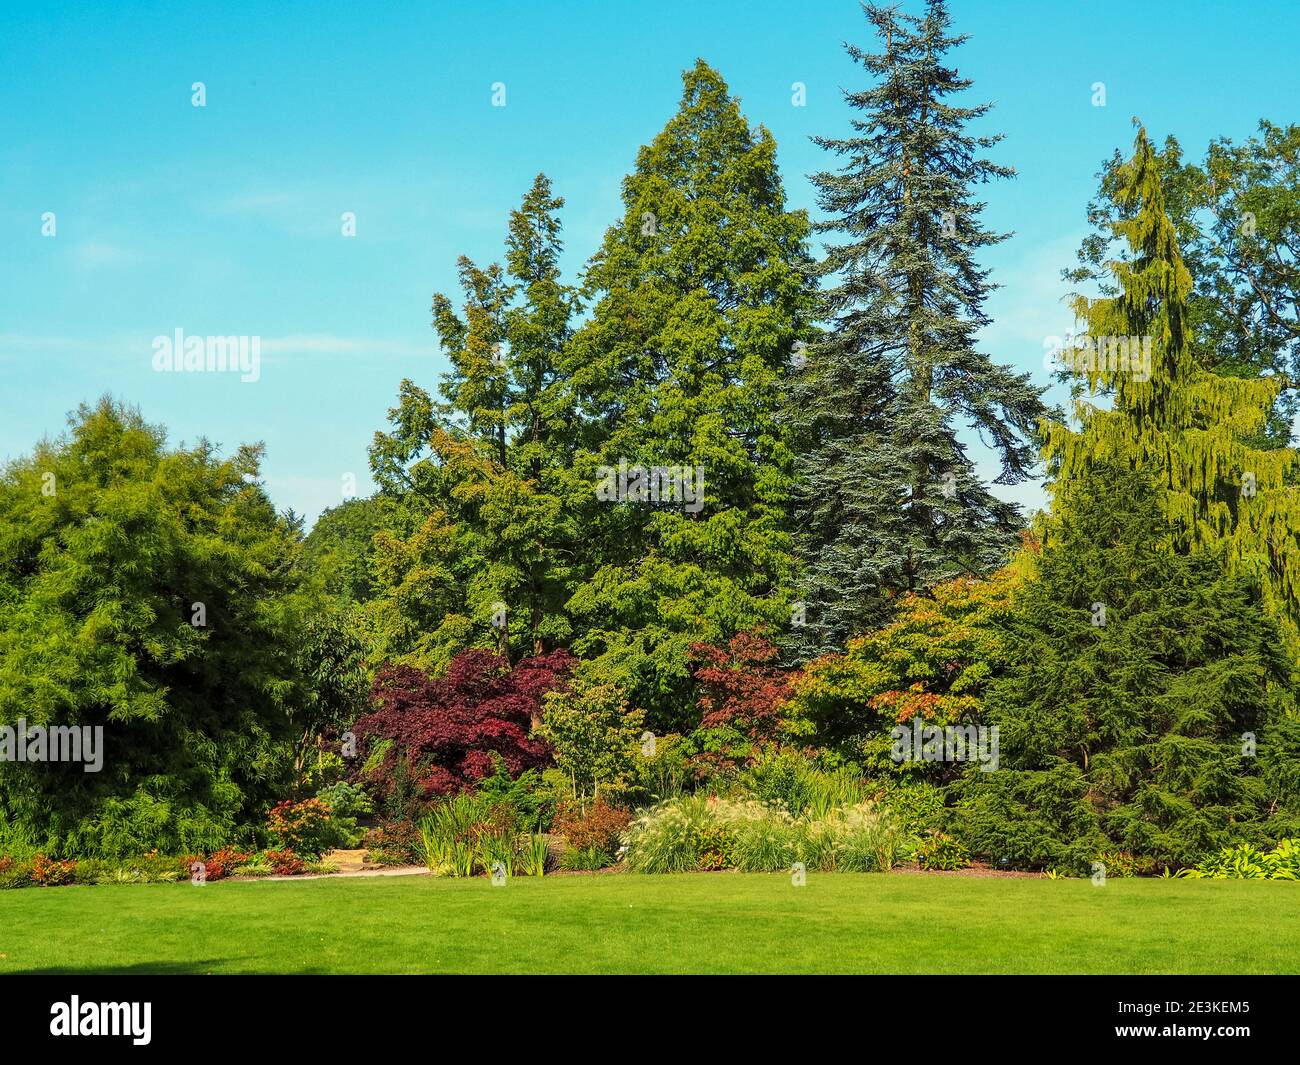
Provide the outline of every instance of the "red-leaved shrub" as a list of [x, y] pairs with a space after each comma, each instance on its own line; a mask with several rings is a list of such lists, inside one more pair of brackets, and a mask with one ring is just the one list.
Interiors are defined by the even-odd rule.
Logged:
[[77, 864], [76, 860], [62, 860], [52, 859], [37, 853], [32, 859], [30, 874], [31, 881], [38, 886], [62, 886], [72, 882]]
[[782, 707], [789, 701], [791, 693], [788, 673], [775, 664], [780, 656], [777, 646], [757, 633], [743, 632], [733, 637], [725, 647], [702, 643], [691, 645], [691, 659], [697, 666], [694, 676], [698, 689], [703, 728], [733, 727], [757, 742], [768, 742], [776, 737]]
[[274, 875], [285, 876], [301, 875], [305, 870], [305, 863], [289, 847], [281, 850], [266, 850], [265, 855], [266, 861], [271, 867]]
[[237, 850], [226, 846], [206, 857], [202, 855], [190, 855], [182, 859], [182, 874], [187, 879], [197, 875], [193, 867], [195, 863], [202, 863], [204, 879], [209, 880], [218, 880], [229, 876], [235, 868], [248, 862], [251, 857], [250, 853]]
[[423, 840], [419, 828], [409, 821], [386, 821], [370, 829], [366, 839], [365, 861], [382, 866], [418, 865], [423, 863]]
[[560, 804], [554, 823], [554, 831], [563, 837], [570, 848], [577, 850], [599, 849], [605, 856], [612, 857], [617, 851], [620, 836], [630, 823], [631, 815], [627, 810], [606, 804], [603, 799], [597, 798], [581, 804], [573, 799]]
[[450, 662], [445, 676], [433, 677], [409, 666], [387, 665], [376, 676], [371, 696], [376, 711], [358, 720], [353, 731], [369, 746], [385, 738], [395, 743], [372, 780], [385, 795], [393, 786], [393, 773], [399, 758], [413, 769], [422, 798], [458, 793], [493, 772], [498, 758], [512, 776], [546, 763], [550, 752], [546, 744], [530, 735], [531, 726], [540, 719], [543, 695], [564, 686], [574, 663], [572, 655], [562, 650], [521, 660], [512, 667], [502, 657], [486, 650], [470, 649], [460, 653]]

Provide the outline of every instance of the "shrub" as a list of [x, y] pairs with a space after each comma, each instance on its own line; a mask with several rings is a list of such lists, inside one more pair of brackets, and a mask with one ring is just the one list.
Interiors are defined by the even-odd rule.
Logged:
[[969, 852], [960, 842], [945, 834], [933, 831], [926, 835], [916, 850], [916, 856], [922, 868], [934, 870], [954, 870], [964, 868], [970, 864]]
[[201, 863], [204, 879], [210, 881], [223, 879], [231, 875], [236, 868], [249, 860], [250, 853], [228, 847], [217, 850], [205, 858], [203, 855], [191, 855], [182, 859], [181, 875], [187, 879], [198, 873], [193, 867], [197, 863]]
[[27, 887], [31, 882], [31, 862], [16, 859], [10, 856], [0, 857], [0, 889]]
[[701, 847], [706, 829], [711, 823], [707, 797], [701, 796], [687, 796], [663, 801], [648, 809], [631, 821], [623, 837], [625, 860], [632, 871], [644, 873], [665, 873], [690, 871], [700, 868]]
[[1136, 876], [1149, 875], [1155, 871], [1156, 863], [1153, 859], [1134, 855], [1126, 851], [1107, 850], [1100, 853], [1094, 857], [1092, 865], [1101, 864], [1105, 869], [1105, 875], [1109, 878], [1130, 878]]
[[411, 821], [385, 821], [372, 828], [367, 835], [365, 861], [382, 866], [401, 866], [418, 864], [422, 861], [423, 847], [420, 830]]
[[[498, 757], [495, 771], [480, 781], [474, 792], [489, 806], [503, 806], [509, 808], [513, 821], [518, 825], [535, 831], [551, 826], [554, 817], [557, 799], [556, 787], [536, 769], [527, 769], [517, 777], [512, 777], [504, 761]], [[568, 781], [563, 780], [563, 790], [568, 791]]]
[[35, 885], [43, 887], [62, 886], [72, 883], [77, 865], [77, 860], [62, 860], [52, 859], [42, 854], [36, 854], [32, 860], [29, 873], [31, 882]]
[[394, 786], [389, 775], [403, 760], [417, 776], [418, 791], [423, 798], [450, 795], [494, 773], [500, 758], [512, 776], [544, 764], [550, 753], [545, 743], [529, 734], [534, 722], [540, 722], [543, 696], [564, 686], [575, 659], [564, 650], [524, 659], [513, 665], [498, 655], [478, 648], [461, 651], [450, 663], [445, 676], [435, 678], [407, 665], [387, 665], [376, 676], [372, 692], [374, 712], [361, 718], [353, 728], [368, 746], [392, 741], [378, 764], [367, 763], [372, 780], [384, 795]]
[[844, 767], [829, 771], [819, 768], [803, 755], [793, 750], [769, 747], [748, 767], [740, 773], [737, 783], [742, 790], [765, 802], [777, 803], [796, 817], [807, 813], [821, 818], [836, 807], [852, 805], [869, 799], [876, 790], [853, 769]]
[[295, 854], [292, 849], [287, 848], [282, 850], [267, 850], [264, 856], [266, 864], [269, 865], [274, 874], [280, 876], [292, 876], [301, 874], [306, 870], [303, 860]]
[[505, 804], [490, 804], [481, 797], [471, 794], [462, 794], [449, 797], [434, 805], [420, 826], [425, 864], [436, 875], [471, 876], [477, 872], [490, 873], [497, 864], [503, 867], [507, 875], [513, 874], [519, 834], [513, 810]]
[[521, 842], [518, 860], [519, 868], [522, 875], [543, 877], [550, 863], [550, 851], [548, 839], [544, 834], [534, 833], [526, 836]]
[[1300, 881], [1300, 839], [1288, 838], [1279, 841], [1273, 851], [1265, 851], [1249, 843], [1224, 848], [1195, 867], [1179, 871], [1178, 876], [1196, 879], [1262, 879]]
[[758, 744], [776, 739], [781, 713], [791, 694], [788, 674], [778, 666], [779, 650], [772, 642], [755, 632], [742, 632], [733, 637], [725, 647], [700, 642], [690, 647], [691, 659], [696, 666], [694, 678], [700, 694], [701, 727], [705, 729], [733, 728]]
[[314, 859], [320, 857], [331, 845], [337, 834], [330, 805], [322, 799], [312, 798], [300, 802], [284, 801], [273, 807], [268, 816], [267, 831], [273, 841], [280, 847]]
[[317, 791], [316, 798], [327, 805], [330, 811], [330, 823], [325, 833], [324, 851], [336, 848], [349, 849], [355, 848], [364, 837], [365, 831], [357, 826], [357, 818], [372, 813], [372, 804], [364, 789], [358, 785], [344, 781], [339, 781]]
[[612, 860], [617, 851], [622, 833], [626, 830], [632, 818], [628, 811], [609, 805], [601, 797], [586, 802], [570, 801], [560, 804], [554, 823], [554, 829], [565, 841], [570, 848], [578, 850], [596, 849], [608, 860]]
[[124, 859], [82, 859], [76, 864], [75, 881], [81, 884], [121, 884], [173, 882], [181, 877], [176, 857], [151, 853]]
[[553, 746], [556, 765], [569, 775], [575, 791], [580, 794], [596, 793], [603, 789], [613, 790], [616, 794], [625, 795], [636, 787], [641, 738], [644, 732], [644, 712], [629, 708], [625, 695], [617, 686], [578, 680], [570, 688], [549, 693], [545, 696], [542, 726], [538, 734]]
[[730, 824], [732, 840], [730, 865], [744, 872], [775, 872], [790, 869], [797, 857], [799, 835], [795, 829], [793, 819], [784, 810], [769, 810], [758, 816], [738, 818]]
[[560, 860], [561, 868], [567, 871], [599, 871], [611, 863], [609, 857], [601, 848], [595, 847], [573, 848], [565, 850]]
[[865, 802], [833, 813], [827, 820], [830, 824], [834, 843], [835, 868], [841, 871], [870, 872], [888, 872], [902, 857], [906, 835], [887, 809], [872, 802]]

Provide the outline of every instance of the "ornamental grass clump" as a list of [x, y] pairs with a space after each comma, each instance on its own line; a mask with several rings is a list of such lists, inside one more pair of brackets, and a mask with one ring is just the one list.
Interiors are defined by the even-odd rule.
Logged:
[[886, 807], [869, 800], [831, 809], [823, 817], [794, 816], [782, 806], [751, 800], [727, 800], [714, 797], [693, 796], [668, 800], [649, 809], [632, 822], [624, 836], [624, 861], [633, 872], [658, 873], [733, 868], [747, 872], [775, 872], [789, 870], [796, 861], [822, 871], [889, 871], [906, 853], [907, 833]]
[[715, 823], [709, 811], [709, 799], [703, 796], [691, 795], [667, 800], [651, 807], [631, 822], [623, 838], [624, 859], [632, 872], [649, 873], [668, 873], [692, 871], [701, 868], [702, 843], [709, 827]]

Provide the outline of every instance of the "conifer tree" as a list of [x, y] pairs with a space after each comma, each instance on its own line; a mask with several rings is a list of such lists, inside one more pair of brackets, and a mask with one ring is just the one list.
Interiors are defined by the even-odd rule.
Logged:
[[920, 591], [955, 576], [986, 574], [1007, 560], [1020, 522], [1017, 508], [994, 497], [979, 480], [957, 430], [964, 424], [976, 430], [1002, 463], [998, 484], [1023, 481], [1033, 464], [1032, 433], [1042, 413], [1041, 390], [978, 350], [975, 333], [988, 322], [982, 305], [993, 286], [976, 259], [981, 250], [1005, 238], [982, 227], [975, 186], [1014, 172], [982, 157], [1001, 137], [972, 135], [966, 127], [986, 114], [990, 105], [960, 106], [949, 99], [972, 84], [947, 63], [946, 54], [966, 39], [951, 33], [944, 0], [931, 0], [919, 18], [871, 4], [864, 7], [884, 46], [878, 54], [847, 47], [875, 83], [844, 95], [856, 112], [850, 137], [814, 139], [844, 161], [839, 171], [814, 175], [821, 207], [831, 216], [816, 228], [842, 238], [829, 246], [820, 271], [832, 281], [825, 293], [826, 335], [812, 350], [792, 405], [801, 447], [798, 523], [808, 624], [795, 643], [805, 654], [835, 650], [849, 637], [884, 622], [896, 593]]
[[1225, 573], [1220, 547], [1191, 554], [1171, 552], [1154, 478], [1144, 470], [1098, 463], [1086, 477], [1059, 484], [1054, 528], [1005, 625], [1003, 674], [984, 701], [983, 720], [1000, 728], [1001, 767], [996, 773], [968, 772], [956, 791], [972, 850], [1022, 866], [1056, 865], [1080, 873], [1114, 850], [1176, 866], [1193, 862], [1206, 852], [1243, 839], [1260, 843], [1293, 833], [1300, 822], [1300, 795], [1293, 770], [1300, 751], [1300, 728], [1279, 633], [1250, 577]]
[[[779, 627], [789, 623], [792, 561], [787, 507], [792, 458], [779, 417], [784, 381], [798, 341], [806, 334], [812, 295], [805, 241], [809, 226], [804, 213], [787, 210], [770, 132], [750, 127], [720, 75], [702, 61], [684, 74], [680, 110], [638, 156], [635, 170], [623, 182], [624, 217], [610, 228], [586, 275], [595, 313], [575, 338], [570, 366], [582, 404], [584, 440], [577, 462], [589, 485], [582, 540], [599, 565], [570, 604], [585, 630], [574, 649], [600, 661], [601, 678], [616, 677], [658, 728], [671, 708], [686, 707], [690, 645], [718, 641], [755, 626]], [[690, 500], [628, 498], [596, 500], [594, 486], [620, 464], [702, 474], [702, 494]]]
[[404, 529], [380, 536], [375, 567], [388, 591], [375, 606], [388, 651], [424, 667], [445, 665], [452, 653], [465, 645], [489, 645], [509, 661], [513, 653], [539, 654], [568, 642], [571, 633], [564, 609], [574, 581], [572, 498], [575, 488], [572, 459], [575, 418], [560, 364], [577, 304], [575, 293], [561, 281], [559, 259], [562, 248], [558, 211], [564, 204], [541, 174], [510, 219], [506, 264], [482, 268], [463, 257], [458, 266], [465, 301], [461, 315], [442, 293], [433, 298], [433, 324], [450, 363], [437, 401], [409, 380], [402, 382], [400, 406], [390, 411], [391, 432], [377, 434], [371, 450], [372, 468], [383, 491], [404, 501]]
[[1204, 368], [1196, 356], [1189, 306], [1193, 280], [1181, 257], [1175, 230], [1166, 210], [1160, 158], [1140, 127], [1131, 158], [1116, 171], [1115, 196], [1123, 211], [1112, 227], [1128, 246], [1128, 255], [1110, 264], [1116, 293], [1096, 299], [1077, 296], [1073, 308], [1086, 330], [1063, 355], [1076, 373], [1078, 389], [1108, 397], [1109, 409], [1076, 397], [1077, 430], [1057, 421], [1048, 425], [1045, 452], [1057, 496], [1071, 480], [1085, 477], [1100, 463], [1150, 470], [1160, 486], [1163, 512], [1172, 529], [1171, 548], [1181, 550], [1223, 547], [1226, 565], [1259, 581], [1269, 607], [1283, 619], [1294, 662], [1297, 650], [1296, 621], [1300, 616], [1300, 494], [1291, 482], [1298, 458], [1294, 448], [1271, 448], [1260, 439], [1284, 380], [1275, 376], [1245, 377], [1221, 375]]

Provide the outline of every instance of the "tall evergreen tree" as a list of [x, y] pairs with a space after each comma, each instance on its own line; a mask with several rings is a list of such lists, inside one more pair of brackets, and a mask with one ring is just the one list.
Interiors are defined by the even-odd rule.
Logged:
[[996, 772], [969, 771], [956, 789], [965, 833], [976, 852], [1024, 866], [1057, 865], [1079, 873], [1114, 849], [1175, 866], [1192, 863], [1208, 851], [1244, 839], [1259, 843], [1293, 834], [1300, 821], [1300, 796], [1295, 775], [1300, 729], [1280, 636], [1251, 577], [1224, 573], [1222, 549], [1193, 553], [1170, 552], [1156, 482], [1147, 471], [1098, 463], [1084, 476], [1059, 486], [1052, 526], [1032, 578], [1019, 592], [1003, 639], [1004, 671], [984, 701], [984, 721], [999, 727], [1001, 768]]
[[1178, 550], [1224, 547], [1227, 564], [1259, 580], [1269, 606], [1283, 618], [1294, 665], [1299, 647], [1296, 624], [1300, 616], [1300, 490], [1290, 483], [1299, 458], [1295, 449], [1270, 447], [1262, 437], [1283, 381], [1276, 376], [1248, 377], [1221, 375], [1203, 367], [1197, 358], [1190, 309], [1192, 278], [1182, 259], [1175, 229], [1166, 209], [1160, 157], [1141, 128], [1130, 159], [1116, 171], [1115, 197], [1123, 209], [1112, 230], [1127, 243], [1128, 255], [1111, 263], [1115, 294], [1095, 299], [1076, 297], [1073, 309], [1086, 328], [1078, 347], [1066, 350], [1081, 389], [1110, 399], [1108, 410], [1077, 397], [1078, 431], [1063, 423], [1049, 424], [1045, 452], [1054, 481], [1054, 495], [1101, 463], [1151, 470], [1161, 487], [1163, 510], [1175, 533], [1172, 543]]
[[466, 645], [490, 645], [509, 660], [514, 653], [538, 653], [568, 642], [571, 630], [564, 611], [575, 577], [572, 498], [577, 490], [572, 465], [575, 419], [560, 362], [577, 304], [575, 293], [560, 280], [560, 200], [541, 174], [510, 219], [506, 264], [481, 268], [463, 257], [458, 264], [464, 299], [462, 315], [442, 293], [433, 298], [433, 324], [450, 364], [436, 401], [410, 380], [402, 382], [400, 405], [390, 412], [391, 432], [377, 433], [371, 451], [372, 469], [383, 491], [403, 501], [406, 527], [394, 535], [380, 535], [375, 567], [388, 592], [376, 604], [390, 652], [420, 666], [444, 666], [453, 652]]
[[[779, 417], [785, 378], [798, 340], [806, 334], [812, 295], [805, 242], [809, 226], [804, 213], [787, 210], [771, 133], [750, 127], [720, 75], [702, 61], [685, 73], [680, 110], [639, 154], [635, 170], [623, 183], [624, 217], [610, 228], [586, 275], [587, 290], [595, 302], [593, 317], [576, 335], [569, 366], [582, 403], [585, 436], [577, 464], [589, 483], [583, 541], [601, 563], [570, 605], [586, 630], [575, 646], [583, 655], [600, 659], [603, 677], [618, 676], [657, 727], [669, 723], [670, 708], [684, 706], [691, 643], [716, 642], [746, 628], [788, 624], [792, 561], [787, 508], [792, 458]], [[594, 490], [621, 461], [632, 467], [701, 470], [703, 494], [693, 500], [620, 498], [597, 500]]]
[[871, 4], [863, 6], [884, 45], [878, 54], [847, 47], [875, 82], [869, 88], [844, 94], [857, 115], [851, 137], [814, 139], [845, 162], [838, 171], [814, 175], [821, 207], [831, 216], [816, 227], [843, 240], [829, 246], [820, 271], [832, 281], [825, 293], [826, 336], [813, 347], [791, 405], [801, 445], [798, 529], [807, 625], [795, 637], [805, 654], [836, 650], [850, 636], [882, 623], [897, 592], [920, 591], [955, 576], [987, 573], [1007, 560], [1020, 522], [1016, 507], [995, 498], [979, 480], [958, 431], [964, 421], [992, 448], [1002, 464], [998, 484], [1023, 481], [1033, 463], [1032, 433], [1043, 412], [1040, 389], [979, 351], [974, 336], [988, 321], [982, 306], [993, 285], [977, 262], [979, 251], [1005, 238], [982, 227], [974, 186], [1014, 173], [980, 156], [1001, 137], [971, 135], [966, 127], [986, 114], [990, 105], [958, 106], [949, 99], [971, 86], [944, 58], [967, 38], [951, 35], [944, 0], [930, 0], [921, 18]]
[[[1259, 135], [1236, 144], [1224, 137], [1211, 143], [1201, 164], [1187, 160], [1177, 139], [1169, 135], [1156, 155], [1165, 205], [1193, 284], [1187, 300], [1194, 359], [1203, 367], [1226, 376], [1253, 377], [1265, 372], [1289, 377], [1291, 387], [1279, 392], [1264, 437], [1273, 446], [1289, 444], [1300, 400], [1296, 390], [1300, 377], [1300, 126], [1279, 127], [1262, 120]], [[1131, 197], [1122, 203], [1119, 194], [1124, 155], [1117, 149], [1099, 173], [1099, 191], [1087, 208], [1092, 230], [1078, 250], [1079, 266], [1063, 272], [1069, 281], [1095, 283], [1105, 296], [1118, 294], [1108, 262], [1129, 256], [1128, 242], [1116, 235], [1115, 222], [1132, 217], [1140, 205]]]

